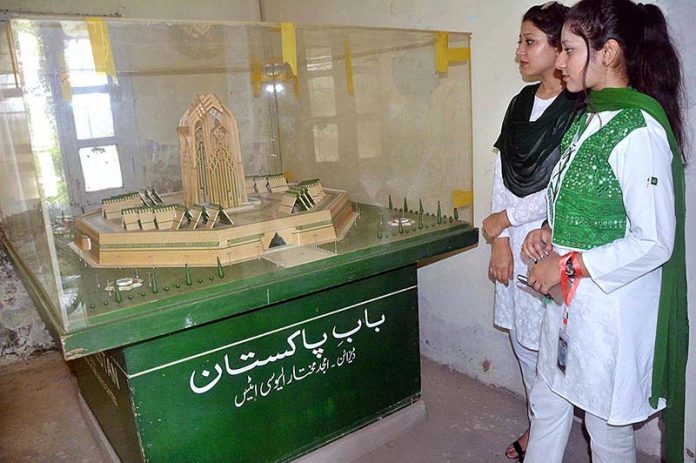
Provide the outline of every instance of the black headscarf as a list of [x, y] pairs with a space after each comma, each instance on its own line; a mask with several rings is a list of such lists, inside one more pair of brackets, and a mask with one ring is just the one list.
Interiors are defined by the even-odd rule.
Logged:
[[536, 121], [529, 122], [536, 92], [540, 84], [525, 86], [511, 101], [503, 122], [500, 135], [494, 145], [501, 153], [502, 176], [506, 188], [518, 197], [523, 197], [544, 189], [548, 184], [552, 170], [560, 157], [560, 144], [562, 137], [573, 121], [576, 113], [576, 103], [573, 95], [565, 90], [559, 95]]

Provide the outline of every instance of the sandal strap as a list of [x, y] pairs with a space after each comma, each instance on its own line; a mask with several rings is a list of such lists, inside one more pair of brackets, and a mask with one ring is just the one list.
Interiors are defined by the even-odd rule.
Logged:
[[523, 462], [525, 454], [525, 450], [523, 450], [519, 441], [520, 440], [517, 440], [512, 443], [513, 448], [514, 448], [518, 455], [518, 460], [519, 462]]

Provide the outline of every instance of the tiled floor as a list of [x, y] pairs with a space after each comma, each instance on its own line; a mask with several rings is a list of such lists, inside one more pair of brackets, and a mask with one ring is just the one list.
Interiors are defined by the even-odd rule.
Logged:
[[[432, 362], [423, 360], [423, 398], [426, 404], [427, 419], [407, 433], [357, 460], [360, 463], [510, 462], [503, 455], [505, 447], [525, 428], [525, 408], [522, 400], [505, 391], [484, 385]], [[105, 461], [94, 438], [79, 409], [76, 380], [59, 354], [54, 352], [34, 359], [0, 368], [0, 462], [43, 462], [98, 463]], [[588, 447], [580, 426], [575, 423], [564, 462], [571, 463], [589, 462]], [[639, 454], [638, 463], [656, 463], [658, 459]]]

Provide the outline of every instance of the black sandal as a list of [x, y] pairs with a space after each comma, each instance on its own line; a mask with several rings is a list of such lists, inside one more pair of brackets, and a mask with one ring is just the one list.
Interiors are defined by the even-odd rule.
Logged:
[[516, 457], [512, 457], [508, 455], [508, 450], [506, 450], [505, 455], [508, 459], [516, 460], [521, 463], [524, 461], [525, 454], [525, 450], [523, 450], [519, 441], [518, 439], [511, 444], [517, 455]]

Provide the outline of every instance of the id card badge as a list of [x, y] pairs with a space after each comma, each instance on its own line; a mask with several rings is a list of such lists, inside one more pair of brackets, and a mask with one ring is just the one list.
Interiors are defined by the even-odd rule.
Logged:
[[565, 375], [566, 371], [567, 362], [568, 344], [569, 339], [568, 334], [564, 329], [560, 329], [559, 333], [558, 346], [557, 365], [559, 370]]

